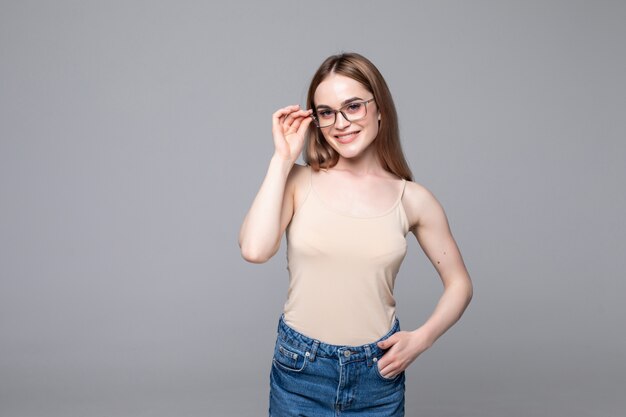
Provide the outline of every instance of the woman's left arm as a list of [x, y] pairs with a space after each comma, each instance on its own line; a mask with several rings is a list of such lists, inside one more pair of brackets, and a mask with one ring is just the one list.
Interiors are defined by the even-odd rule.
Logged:
[[437, 271], [443, 283], [444, 291], [433, 313], [423, 325], [414, 331], [399, 331], [378, 345], [382, 349], [389, 349], [377, 363], [382, 376], [391, 378], [404, 370], [423, 352], [432, 346], [437, 339], [459, 320], [471, 300], [473, 293], [472, 282], [456, 243], [452, 235], [444, 209], [432, 193], [421, 185], [408, 181], [404, 199], [404, 205], [411, 228], [421, 247]]

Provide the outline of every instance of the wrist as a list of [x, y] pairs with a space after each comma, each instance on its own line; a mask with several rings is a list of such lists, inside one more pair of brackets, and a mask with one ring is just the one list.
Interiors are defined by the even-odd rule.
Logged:
[[278, 154], [274, 153], [270, 161], [270, 168], [274, 167], [273, 168], [285, 174], [288, 174], [295, 163], [296, 162], [289, 159], [286, 159]]
[[423, 326], [411, 332], [415, 341], [419, 344], [424, 346], [429, 349], [435, 342], [437, 338], [427, 327]]

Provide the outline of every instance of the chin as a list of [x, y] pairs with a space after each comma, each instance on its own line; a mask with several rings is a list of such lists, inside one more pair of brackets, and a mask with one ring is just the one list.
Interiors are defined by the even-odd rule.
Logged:
[[360, 149], [354, 150], [343, 149], [339, 150], [335, 149], [340, 156], [344, 158], [349, 159], [355, 158], [360, 156], [364, 154], [364, 150]]

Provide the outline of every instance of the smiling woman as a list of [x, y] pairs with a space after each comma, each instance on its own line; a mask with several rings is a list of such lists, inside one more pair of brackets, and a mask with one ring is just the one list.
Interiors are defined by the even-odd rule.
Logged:
[[[265, 262], [278, 251], [282, 236], [286, 231], [289, 278], [289, 292], [279, 322], [270, 378], [270, 415], [274, 417], [299, 415], [334, 416], [337, 411], [377, 417], [404, 416], [405, 369], [460, 318], [472, 298], [472, 284], [442, 207], [430, 191], [414, 181], [401, 149], [396, 112], [391, 95], [381, 74], [369, 60], [354, 52], [326, 58], [313, 77], [308, 93], [306, 111], [295, 105], [278, 110], [273, 116], [274, 153], [266, 177], [241, 227], [239, 241], [243, 258], [251, 262]], [[407, 251], [406, 237], [411, 231], [441, 277], [445, 290], [433, 314], [422, 326], [412, 331], [400, 331], [393, 293], [395, 278]], [[303, 150], [306, 167], [294, 163]]]

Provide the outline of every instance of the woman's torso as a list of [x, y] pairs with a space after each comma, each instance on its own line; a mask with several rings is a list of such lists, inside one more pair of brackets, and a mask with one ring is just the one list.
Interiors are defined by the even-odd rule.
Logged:
[[361, 345], [377, 339], [388, 332], [395, 318], [395, 303], [393, 292], [395, 278], [406, 253], [406, 235], [409, 229], [409, 223], [402, 202], [406, 181], [389, 177], [352, 178], [350, 173], [314, 171], [308, 166], [297, 183], [294, 198], [294, 215], [287, 229], [287, 257], [290, 280], [287, 300], [284, 307], [285, 321], [298, 331], [327, 343], [342, 345]]

